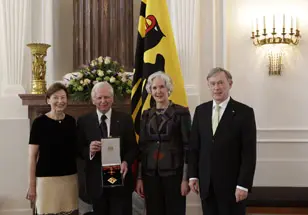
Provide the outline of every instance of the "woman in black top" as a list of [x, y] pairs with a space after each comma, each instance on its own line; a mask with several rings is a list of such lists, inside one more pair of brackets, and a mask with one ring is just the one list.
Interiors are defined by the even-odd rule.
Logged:
[[184, 215], [186, 210], [186, 196], [189, 192], [187, 170], [187, 164], [188, 142], [190, 133], [191, 119], [188, 108], [172, 103], [168, 98], [172, 91], [172, 83], [170, 77], [166, 74], [162, 72], [157, 72], [149, 76], [146, 87], [147, 92], [151, 94], [155, 101], [155, 106], [143, 112], [140, 130], [139, 146], [140, 150], [140, 159], [138, 171], [138, 177], [136, 191], [141, 195], [145, 195], [146, 215]]
[[53, 83], [46, 92], [46, 99], [51, 108], [50, 112], [40, 116], [35, 119], [31, 128], [29, 144], [29, 185], [27, 199], [35, 203], [37, 215], [46, 214], [60, 214], [73, 215], [78, 214], [78, 193], [76, 161], [77, 146], [76, 143], [76, 123], [73, 117], [64, 113], [64, 111], [67, 106], [67, 99], [68, 95], [66, 87], [60, 83]]

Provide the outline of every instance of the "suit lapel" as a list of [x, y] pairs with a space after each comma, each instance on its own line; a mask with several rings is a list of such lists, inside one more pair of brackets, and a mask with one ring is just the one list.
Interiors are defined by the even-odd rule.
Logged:
[[117, 113], [113, 108], [112, 111], [111, 115], [110, 130], [110, 136], [113, 137], [119, 137], [120, 135], [120, 123], [119, 118]]
[[151, 108], [149, 114], [149, 125], [151, 130], [152, 128], [154, 132], [153, 133], [157, 134], [159, 129], [157, 124], [156, 115], [155, 117], [156, 110], [155, 108]]
[[208, 136], [212, 137], [213, 136], [212, 127], [212, 108], [213, 104], [214, 103], [210, 102], [204, 108], [201, 112], [200, 116], [202, 116], [198, 119], [198, 121], [199, 119], [200, 127], [204, 129], [205, 135], [205, 136], [209, 137]]
[[90, 125], [94, 127], [90, 128], [90, 131], [93, 131], [93, 134], [94, 140], [100, 140], [101, 138], [101, 132], [98, 119], [98, 116], [96, 112], [94, 112], [91, 116], [91, 117], [90, 121], [95, 123], [90, 123]]
[[174, 108], [172, 108], [171, 104], [166, 110], [164, 114], [162, 116], [162, 121], [159, 126], [158, 129], [159, 133], [161, 133], [161, 132], [164, 127], [164, 126], [167, 127], [163, 130], [168, 129], [168, 126], [166, 126], [165, 125], [167, 122], [173, 118], [174, 112]]

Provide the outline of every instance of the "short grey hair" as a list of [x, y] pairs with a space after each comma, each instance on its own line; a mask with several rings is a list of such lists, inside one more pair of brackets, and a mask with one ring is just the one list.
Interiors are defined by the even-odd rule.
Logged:
[[216, 74], [220, 72], [221, 72], [225, 73], [226, 77], [228, 80], [232, 80], [232, 76], [230, 72], [223, 68], [219, 67], [214, 67], [216, 68], [211, 69], [208, 75], [207, 76], [207, 80]]
[[99, 82], [94, 85], [91, 91], [91, 96], [92, 100], [94, 98], [96, 94], [96, 90], [99, 89], [106, 87], [110, 88], [109, 89], [109, 91], [112, 97], [114, 96], [114, 90], [112, 86], [106, 81], [102, 81], [104, 82]]
[[168, 90], [168, 94], [170, 95], [172, 93], [173, 89], [173, 83], [171, 77], [165, 73], [161, 71], [157, 71], [159, 72], [156, 72], [150, 75], [147, 80], [146, 89], [149, 94], [151, 94], [151, 89], [154, 79], [159, 77], [160, 78], [165, 81], [165, 86], [166, 86]]

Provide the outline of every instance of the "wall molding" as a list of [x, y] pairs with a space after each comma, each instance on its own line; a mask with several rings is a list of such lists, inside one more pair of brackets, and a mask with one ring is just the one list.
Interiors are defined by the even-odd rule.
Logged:
[[280, 143], [284, 144], [288, 143], [292, 144], [293, 143], [308, 143], [308, 128], [295, 128], [297, 127], [291, 128], [277, 128], [271, 127], [273, 128], [258, 128], [257, 131], [257, 135], [258, 143]]
[[308, 159], [304, 158], [305, 159], [301, 158], [302, 159], [294, 158], [261, 158], [256, 160], [258, 161], [256, 162], [269, 163], [308, 163]]
[[290, 144], [295, 143], [308, 143], [308, 139], [258, 139], [257, 142], [260, 143], [286, 143]]
[[304, 131], [308, 132], [308, 128], [259, 128], [256, 130], [264, 132], [277, 131]]

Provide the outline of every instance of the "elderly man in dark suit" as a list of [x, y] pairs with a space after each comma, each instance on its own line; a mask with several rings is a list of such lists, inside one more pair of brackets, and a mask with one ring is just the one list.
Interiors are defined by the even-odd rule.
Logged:
[[[93, 103], [96, 107], [96, 111], [87, 115], [80, 117], [77, 122], [79, 137], [79, 145], [82, 156], [85, 160], [85, 167], [86, 189], [93, 206], [94, 214], [99, 215], [128, 215], [132, 214], [132, 194], [134, 187], [133, 178], [131, 170], [132, 164], [136, 158], [138, 151], [132, 118], [129, 114], [117, 111], [112, 108], [114, 94], [112, 86], [107, 82], [99, 82], [93, 87], [91, 95]], [[108, 188], [102, 188], [101, 167], [101, 139], [109, 137], [120, 137], [121, 171], [124, 177], [124, 186]]]
[[194, 116], [191, 134], [190, 145], [189, 168], [188, 172], [190, 180], [189, 183], [191, 190], [196, 193], [200, 193], [202, 204], [203, 213], [207, 215], [245, 215], [245, 201], [253, 183], [256, 161], [256, 127], [254, 113], [253, 109], [232, 99], [229, 94], [233, 82], [231, 73], [222, 68], [213, 68], [207, 77], [208, 85], [212, 94], [213, 100], [200, 105], [196, 108]]

